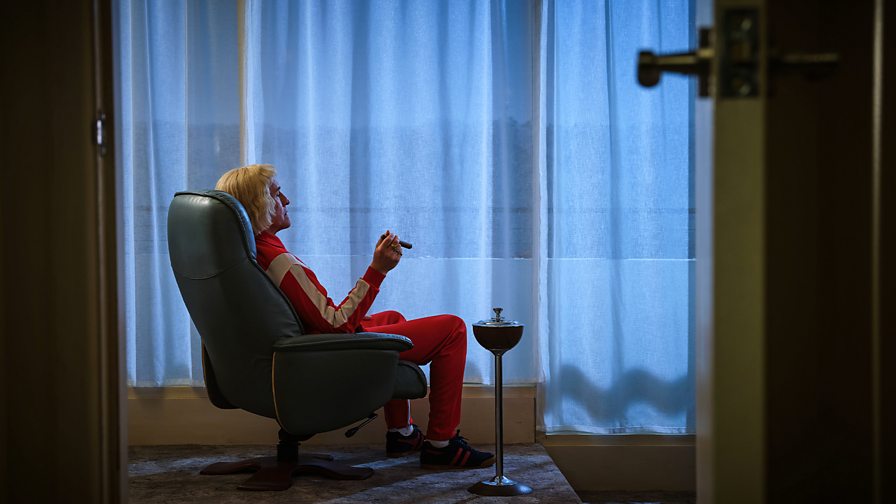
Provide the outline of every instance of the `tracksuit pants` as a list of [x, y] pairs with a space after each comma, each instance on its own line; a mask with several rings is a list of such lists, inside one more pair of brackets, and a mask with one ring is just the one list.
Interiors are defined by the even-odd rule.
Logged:
[[[462, 389], [467, 347], [466, 326], [463, 320], [453, 315], [440, 315], [410, 320], [406, 320], [398, 311], [387, 311], [369, 315], [371, 319], [362, 321], [364, 331], [396, 334], [408, 337], [414, 344], [413, 349], [400, 353], [399, 358], [420, 365], [430, 364], [429, 420], [426, 437], [433, 440], [447, 440], [453, 437], [460, 422]], [[384, 406], [387, 428], [402, 428], [412, 423], [409, 400], [392, 400]]]

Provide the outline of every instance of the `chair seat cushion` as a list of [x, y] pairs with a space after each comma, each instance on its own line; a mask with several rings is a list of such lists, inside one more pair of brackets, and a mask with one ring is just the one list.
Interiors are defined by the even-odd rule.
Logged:
[[366, 332], [356, 333], [310, 334], [291, 337], [284, 337], [275, 342], [273, 350], [281, 352], [311, 352], [367, 349], [390, 350], [399, 352], [411, 349], [413, 345], [409, 339], [400, 335]]
[[393, 395], [393, 399], [413, 399], [425, 397], [427, 393], [427, 381], [425, 375], [418, 365], [407, 361], [399, 361], [395, 384], [395, 389]]

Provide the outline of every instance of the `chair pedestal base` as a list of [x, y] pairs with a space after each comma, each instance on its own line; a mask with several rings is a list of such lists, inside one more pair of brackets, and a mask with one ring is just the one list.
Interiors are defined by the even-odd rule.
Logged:
[[234, 462], [223, 462], [212, 464], [202, 470], [199, 474], [208, 475], [221, 475], [254, 472], [252, 476], [237, 487], [242, 490], [271, 491], [282, 491], [292, 486], [292, 477], [301, 474], [314, 474], [333, 479], [346, 480], [356, 480], [367, 479], [375, 472], [371, 469], [364, 467], [355, 467], [314, 456], [306, 455], [301, 455], [298, 460], [288, 461], [278, 461], [276, 457], [262, 457]]
[[375, 470], [364, 467], [355, 467], [333, 461], [333, 456], [316, 454], [299, 454], [299, 438], [281, 430], [277, 451], [277, 456], [261, 457], [233, 462], [221, 462], [212, 464], [199, 471], [203, 475], [223, 475], [254, 472], [251, 477], [237, 487], [242, 490], [271, 491], [282, 491], [291, 487], [293, 476], [301, 474], [316, 474], [327, 478], [341, 480], [362, 480], [371, 477]]

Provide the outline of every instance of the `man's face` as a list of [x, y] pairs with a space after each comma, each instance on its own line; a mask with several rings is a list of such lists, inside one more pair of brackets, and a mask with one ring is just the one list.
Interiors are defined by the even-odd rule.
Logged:
[[288, 198], [282, 193], [280, 185], [274, 177], [269, 186], [270, 195], [274, 199], [275, 203], [271, 226], [268, 230], [271, 234], [275, 234], [279, 231], [290, 227], [291, 223], [286, 207], [291, 203]]

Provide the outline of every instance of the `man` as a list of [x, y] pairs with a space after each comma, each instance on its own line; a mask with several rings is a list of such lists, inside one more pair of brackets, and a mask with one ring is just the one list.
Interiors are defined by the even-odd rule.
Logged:
[[258, 263], [290, 299], [307, 333], [359, 332], [366, 331], [404, 335], [413, 341], [414, 348], [400, 354], [401, 359], [420, 364], [430, 364], [430, 413], [426, 437], [411, 420], [409, 400], [392, 400], [384, 406], [387, 428], [386, 454], [391, 457], [404, 456], [420, 449], [421, 466], [425, 468], [477, 468], [492, 465], [495, 460], [493, 454], [473, 449], [459, 433], [463, 377], [466, 359], [466, 324], [454, 315], [443, 315], [407, 320], [395, 310], [366, 315], [388, 273], [399, 264], [402, 254], [398, 237], [387, 230], [377, 241], [370, 266], [339, 305], [334, 304], [312, 270], [297, 257], [288, 252], [276, 234], [292, 225], [287, 209], [290, 202], [277, 182], [275, 169], [269, 165], [250, 165], [228, 171], [217, 182], [216, 189], [228, 192], [241, 202], [247, 211], [255, 235]]

